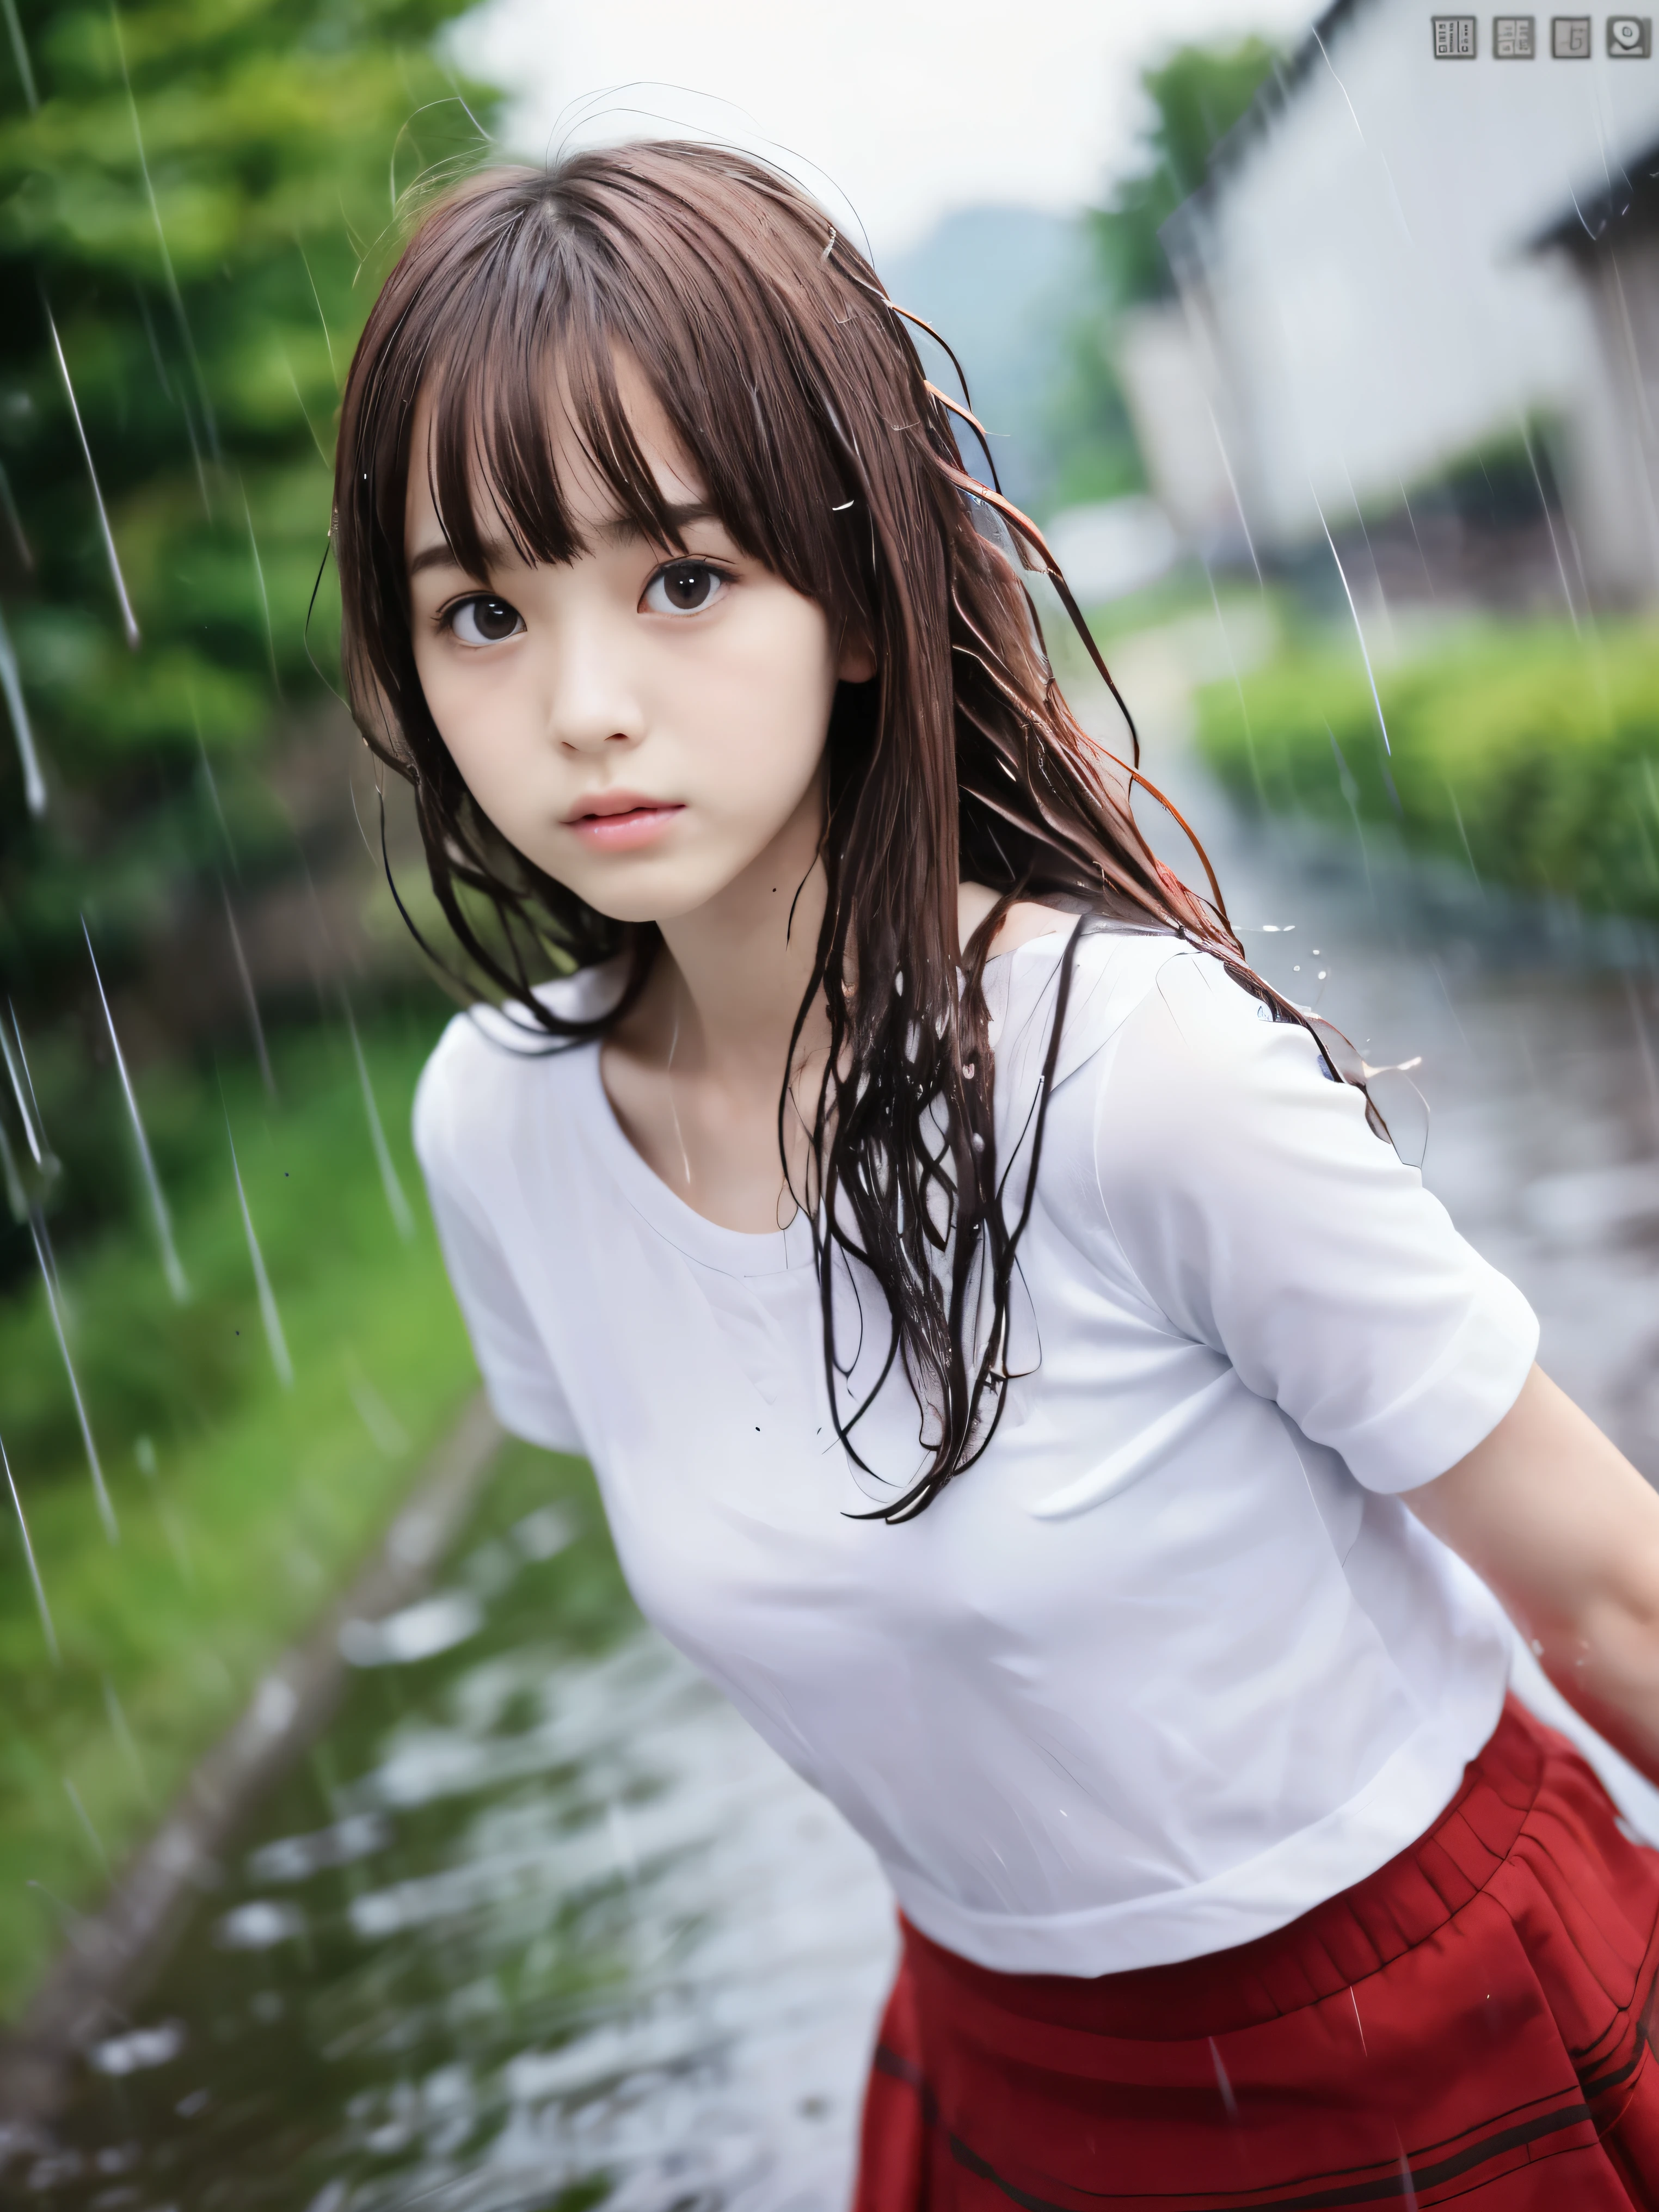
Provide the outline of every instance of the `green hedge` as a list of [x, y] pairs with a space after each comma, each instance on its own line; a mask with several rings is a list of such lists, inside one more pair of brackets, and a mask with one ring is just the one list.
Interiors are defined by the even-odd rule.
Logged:
[[1376, 675], [1389, 750], [1356, 643], [1291, 647], [1242, 682], [1210, 684], [1199, 696], [1199, 739], [1205, 757], [1241, 798], [1273, 811], [1395, 823], [1411, 845], [1468, 865], [1483, 879], [1529, 892], [1570, 896], [1589, 908], [1659, 917], [1659, 629], [1626, 623], [1577, 635], [1567, 626], [1481, 626]]

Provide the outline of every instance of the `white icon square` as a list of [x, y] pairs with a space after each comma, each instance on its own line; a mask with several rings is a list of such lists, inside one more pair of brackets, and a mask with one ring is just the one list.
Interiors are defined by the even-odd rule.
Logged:
[[1651, 53], [1651, 18], [1611, 15], [1607, 22], [1607, 53], [1616, 58], [1646, 58]]
[[1472, 15], [1437, 15], [1431, 18], [1435, 58], [1475, 58], [1477, 52], [1477, 18]]
[[1552, 19], [1552, 54], [1554, 58], [1590, 58], [1592, 52], [1592, 19], [1589, 17], [1559, 16]]
[[1534, 17], [1527, 16], [1496, 16], [1493, 21], [1493, 54], [1495, 58], [1534, 58], [1535, 54]]

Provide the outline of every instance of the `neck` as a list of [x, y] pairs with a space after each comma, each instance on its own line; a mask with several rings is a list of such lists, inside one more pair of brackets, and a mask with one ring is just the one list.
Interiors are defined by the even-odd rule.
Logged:
[[[657, 1025], [672, 1036], [675, 1070], [760, 1079], [775, 1089], [781, 1078], [789, 1038], [811, 973], [828, 890], [817, 851], [820, 817], [818, 794], [814, 790], [766, 852], [715, 898], [693, 913], [660, 925], [666, 957], [652, 981]], [[817, 1042], [817, 1024], [809, 1020], [801, 1047], [807, 1051]]]

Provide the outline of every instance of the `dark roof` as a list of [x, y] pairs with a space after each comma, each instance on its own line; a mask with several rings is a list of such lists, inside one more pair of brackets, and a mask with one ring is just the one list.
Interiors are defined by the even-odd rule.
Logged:
[[1613, 181], [1594, 194], [1579, 200], [1575, 195], [1566, 210], [1526, 242], [1531, 251], [1563, 250], [1577, 257], [1589, 258], [1603, 247], [1659, 230], [1659, 143], [1655, 143], [1624, 165]]

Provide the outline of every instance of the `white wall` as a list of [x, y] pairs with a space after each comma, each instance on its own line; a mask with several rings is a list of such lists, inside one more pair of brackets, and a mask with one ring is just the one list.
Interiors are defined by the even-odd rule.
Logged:
[[1428, 9], [1415, 0], [1358, 0], [1279, 113], [1177, 226], [1184, 302], [1195, 327], [1195, 358], [1212, 357], [1213, 400], [1253, 533], [1264, 543], [1292, 543], [1318, 533], [1320, 506], [1333, 520], [1352, 515], [1354, 501], [1378, 499], [1535, 409], [1606, 410], [1608, 380], [1589, 296], [1560, 256], [1529, 256], [1527, 240], [1617, 176], [1619, 163], [1659, 141], [1659, 60], [1497, 62], [1490, 54], [1492, 15], [1480, 16], [1480, 58], [1472, 64], [1434, 60]]

